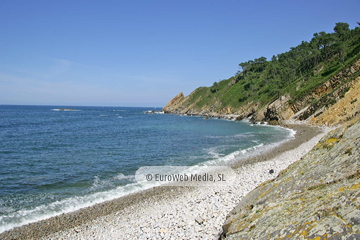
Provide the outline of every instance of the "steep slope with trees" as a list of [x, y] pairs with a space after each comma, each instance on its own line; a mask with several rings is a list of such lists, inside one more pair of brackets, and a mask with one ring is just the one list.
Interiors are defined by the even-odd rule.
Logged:
[[[289, 51], [272, 57], [270, 61], [263, 57], [239, 63], [240, 70], [231, 78], [214, 83], [211, 87], [199, 87], [186, 97], [180, 94], [165, 106], [163, 110], [168, 113], [185, 114], [196, 114], [214, 116], [218, 116], [226, 114], [236, 114], [242, 117], [248, 117], [258, 121], [274, 121], [288, 119], [292, 117], [300, 120], [313, 119], [319, 116], [342, 98], [359, 81], [360, 69], [360, 26], [350, 30], [349, 24], [340, 22], [335, 25], [333, 33], [320, 32], [315, 34], [309, 42], [304, 41]], [[360, 99], [351, 99], [354, 104], [358, 106]], [[352, 115], [357, 115], [360, 111], [355, 111]]]

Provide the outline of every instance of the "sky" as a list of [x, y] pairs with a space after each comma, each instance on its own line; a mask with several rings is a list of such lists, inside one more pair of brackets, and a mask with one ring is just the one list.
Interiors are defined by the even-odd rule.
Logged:
[[264, 56], [269, 59], [273, 56], [287, 51], [304, 41], [310, 41], [314, 33], [322, 31], [332, 32], [336, 22], [347, 22], [352, 30], [360, 20], [360, 0], [309, 0], [297, 1], [259, 0], [255, 1], [243, 0], [144, 0], [115, 1], [69, 0], [54, 1], [0, 0], [0, 104], [29, 105], [161, 107], [182, 91], [186, 96], [200, 86], [210, 86], [215, 82], [232, 77], [239, 69], [239, 63]]

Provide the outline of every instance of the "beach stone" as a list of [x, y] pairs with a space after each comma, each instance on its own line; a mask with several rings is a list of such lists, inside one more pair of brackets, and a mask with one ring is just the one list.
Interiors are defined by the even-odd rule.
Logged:
[[[358, 221], [360, 214], [360, 168], [359, 164], [360, 148], [360, 120], [357, 119], [331, 132], [322, 138], [317, 145], [300, 160], [291, 165], [280, 173], [278, 177], [259, 186], [244, 197], [240, 202], [229, 214], [223, 228], [223, 239], [326, 239], [334, 237], [338, 239], [357, 239], [360, 231], [360, 225]], [[250, 203], [254, 207], [249, 207]]]
[[[237, 166], [238, 175], [234, 184], [228, 186], [203, 188], [187, 187], [159, 187], [137, 194], [85, 209], [86, 214], [74, 214], [77, 218], [72, 221], [70, 227], [68, 219], [72, 214], [65, 214], [59, 221], [46, 220], [47, 227], [42, 238], [36, 235], [44, 225], [35, 225], [36, 229], [22, 228], [21, 237], [15, 237], [16, 231], [6, 237], [0, 234], [0, 239], [78, 239], [218, 239], [222, 231], [221, 227], [226, 220], [226, 216], [241, 200], [246, 194], [263, 182], [274, 178], [276, 174], [266, 174], [270, 169], [279, 172], [298, 160], [297, 156], [302, 157], [302, 154], [296, 154], [300, 151], [306, 153], [320, 140], [320, 135], [287, 153], [283, 153], [275, 158], [253, 162]], [[198, 217], [203, 220], [202, 225], [194, 220]], [[256, 204], [250, 203], [254, 205], [253, 212], [258, 209]], [[141, 229], [149, 228], [147, 234]], [[74, 231], [75, 226], [80, 233]], [[58, 222], [64, 223], [59, 226]]]
[[203, 219], [199, 216], [195, 218], [195, 222], [196, 222], [200, 225], [204, 223], [204, 219]]

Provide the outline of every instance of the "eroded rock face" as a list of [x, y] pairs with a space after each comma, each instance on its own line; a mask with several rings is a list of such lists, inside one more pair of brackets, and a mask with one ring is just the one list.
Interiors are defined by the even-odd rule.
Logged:
[[332, 125], [341, 123], [346, 121], [360, 114], [360, 77], [358, 77], [354, 83], [349, 86], [349, 90], [345, 93], [343, 98], [338, 101], [332, 106], [330, 108], [326, 109], [317, 116], [314, 116], [314, 118], [311, 118], [310, 122], [319, 125]]
[[[301, 99], [293, 102], [289, 94], [286, 94], [269, 103], [264, 106], [258, 102], [248, 102], [244, 105], [238, 108], [224, 105], [220, 100], [215, 98], [204, 104], [198, 105], [202, 100], [202, 96], [199, 92], [201, 88], [196, 89], [188, 96], [184, 97], [183, 93], [179, 94], [170, 101], [162, 110], [167, 113], [197, 115], [216, 116], [228, 114], [234, 114], [249, 118], [259, 122], [263, 121], [276, 122], [288, 119], [306, 121], [311, 120], [311, 123], [322, 125], [335, 125], [348, 120], [360, 114], [358, 94], [358, 90], [360, 78], [358, 77], [348, 82], [346, 81], [360, 71], [360, 59], [351, 66], [344, 69], [310, 92]], [[352, 97], [348, 97], [346, 101], [343, 101], [341, 108], [348, 108], [347, 110], [341, 111], [335, 111], [337, 107], [330, 109], [333, 105], [341, 100], [348, 95], [350, 89]], [[229, 83], [230, 86], [237, 83], [233, 81]], [[333, 118], [334, 114], [336, 112], [336, 118]]]
[[228, 216], [227, 220], [223, 227], [223, 239], [300, 239], [321, 237], [318, 239], [360, 239], [360, 121], [358, 119], [331, 132], [321, 139], [317, 146], [301, 160], [291, 165], [285, 170], [281, 172], [277, 178], [261, 185], [247, 195], [240, 203]]
[[181, 106], [181, 102], [184, 98], [184, 95], [182, 91], [181, 93], [180, 93], [176, 96], [169, 102], [167, 104], [162, 110], [165, 112], [172, 112], [176, 110], [177, 108]]
[[[323, 116], [323, 112], [329, 112], [329, 108], [341, 100], [347, 94], [350, 89], [355, 88], [359, 85], [360, 78], [358, 77], [353, 80], [349, 82], [344, 81], [354, 76], [353, 75], [360, 70], [360, 60], [359, 60], [349, 67], [344, 69], [334, 76], [330, 78], [324, 83], [312, 92], [311, 92], [300, 101], [289, 105], [294, 114], [305, 108], [307, 108], [295, 117], [295, 119], [302, 120], [310, 120], [314, 123], [319, 124], [324, 124], [335, 125], [343, 122], [350, 119], [354, 116], [359, 114], [356, 111], [350, 114], [344, 113], [335, 113], [340, 115], [335, 115], [334, 112], [330, 114], [333, 119], [331, 123], [325, 120], [329, 114], [327, 113]], [[351, 107], [350, 104], [351, 100], [346, 102], [346, 105]], [[348, 115], [344, 118], [343, 115]]]

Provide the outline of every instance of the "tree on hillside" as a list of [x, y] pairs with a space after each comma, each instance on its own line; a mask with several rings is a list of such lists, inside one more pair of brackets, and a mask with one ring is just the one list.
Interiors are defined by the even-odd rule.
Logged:
[[343, 41], [347, 41], [350, 36], [350, 33], [349, 24], [341, 22], [335, 24], [337, 25], [334, 28], [335, 33], [336, 33], [338, 38]]
[[260, 72], [264, 71], [265, 70], [267, 61], [265, 60], [267, 60], [266, 57], [259, 57], [261, 58], [254, 59], [255, 71]]
[[212, 93], [216, 93], [218, 91], [219, 87], [218, 83], [216, 82], [214, 82], [213, 85], [210, 90]]
[[338, 53], [338, 58], [340, 62], [340, 63], [344, 63], [346, 52], [347, 54], [347, 49], [346, 44], [342, 41], [338, 41], [334, 46], [335, 51]]

